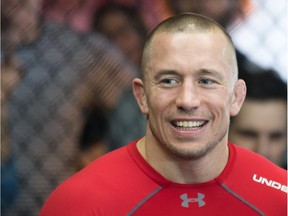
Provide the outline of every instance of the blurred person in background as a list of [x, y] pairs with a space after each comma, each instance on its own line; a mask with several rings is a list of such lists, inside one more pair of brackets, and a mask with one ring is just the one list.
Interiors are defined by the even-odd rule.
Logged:
[[170, 15], [170, 13], [167, 9], [166, 5], [165, 0], [156, 0], [158, 1], [150, 0], [44, 0], [44, 16], [57, 22], [65, 23], [77, 31], [85, 32], [93, 30], [93, 18], [95, 11], [99, 10], [100, 7], [107, 5], [111, 5], [115, 4], [119, 5], [123, 5], [136, 8], [139, 13], [138, 15], [142, 17], [146, 27], [149, 29], [153, 28], [157, 23]]
[[76, 31], [81, 32], [87, 32], [91, 30], [92, 24], [92, 17], [95, 10], [102, 5], [108, 1], [106, 0], [44, 0], [43, 5], [43, 13], [45, 17], [58, 23], [66, 24]]
[[[140, 71], [140, 64], [144, 45], [147, 33], [147, 29], [138, 7], [121, 4], [108, 4], [105, 6], [101, 7], [95, 12], [94, 21], [93, 21], [96, 32], [100, 32], [116, 43], [116, 44], [136, 66]], [[112, 150], [122, 146], [135, 139], [144, 135], [145, 131], [145, 117], [140, 110], [135, 99], [131, 88], [123, 94], [118, 104], [109, 117], [108, 133], [107, 136], [109, 143], [109, 149]]]
[[79, 141], [79, 152], [78, 156], [79, 160], [77, 165], [79, 171], [86, 166], [92, 161], [108, 152], [109, 151], [108, 144], [107, 129], [108, 131], [108, 117], [107, 113], [104, 113], [101, 107], [94, 107], [87, 113], [86, 120], [84, 121], [84, 125], [80, 134]]
[[7, 120], [8, 116], [7, 109], [7, 100], [11, 92], [16, 85], [20, 77], [20, 75], [17, 67], [15, 67], [9, 63], [2, 60], [1, 63], [1, 210], [4, 211], [13, 204], [18, 192], [18, 181], [15, 166], [14, 157], [11, 151], [10, 140], [8, 136], [7, 127]]
[[102, 7], [98, 8], [93, 17], [93, 29], [103, 34], [116, 43], [116, 44], [133, 63], [138, 66], [140, 65], [144, 43], [146, 36], [147, 32], [146, 27], [143, 21], [139, 11], [137, 7], [130, 6], [118, 4], [107, 4]]
[[229, 140], [264, 156], [279, 166], [287, 169], [287, 159], [285, 160], [287, 156], [286, 152], [287, 148], [287, 85], [278, 75], [274, 70], [268, 70], [265, 72], [254, 74], [247, 74], [246, 82], [247, 88], [247, 95], [241, 110], [239, 114], [231, 119], [229, 138]]
[[[13, 49], [13, 44], [9, 47], [2, 43], [1, 58], [1, 210], [4, 211], [12, 205], [17, 195], [18, 189], [18, 181], [16, 172], [15, 167], [15, 159], [10, 149], [10, 141], [7, 130], [7, 120], [8, 116], [7, 107], [7, 101], [11, 93], [17, 85], [23, 75], [23, 72], [12, 51]], [[2, 33], [4, 37], [1, 42], [5, 41], [6, 34], [5, 34], [8, 27], [8, 23], [3, 19], [1, 19], [1, 27]]]
[[121, 94], [130, 87], [131, 80], [136, 76], [136, 69], [122, 54], [120, 50], [108, 40], [96, 33], [90, 34], [86, 33], [79, 34], [64, 25], [44, 18], [41, 13], [42, 1], [34, 0], [23, 1], [19, 0], [3, 0], [1, 10], [2, 19], [8, 23], [2, 37], [2, 48], [1, 52], [3, 56], [8, 54], [16, 59], [23, 71], [24, 75], [12, 91], [7, 99], [7, 135], [9, 139], [9, 151], [13, 156], [19, 186], [16, 198], [11, 208], [4, 210], [1, 215], [27, 215], [31, 216], [38, 215], [39, 210], [47, 196], [57, 185], [76, 171], [79, 138], [86, 119], [92, 107], [97, 106], [102, 108], [98, 114], [109, 113], [116, 105]]
[[[141, 19], [138, 9], [134, 0], [130, 1], [120, 1], [121, 5], [109, 0], [86, 0], [82, 1], [76, 0], [69, 1], [65, 0], [44, 0], [44, 17], [55, 22], [64, 24], [69, 26], [78, 32], [94, 32], [108, 38], [118, 46], [131, 63], [138, 67], [140, 61], [142, 49], [146, 32], [146, 28], [144, 23]], [[109, 115], [109, 119], [97, 104], [87, 111], [88, 114], [79, 137], [79, 152], [77, 165], [77, 169], [80, 170], [95, 159], [109, 151], [127, 143], [128, 139], [130, 141], [143, 134], [145, 127], [145, 120], [136, 103], [130, 87], [120, 98], [119, 102], [113, 111]], [[136, 118], [141, 119], [141, 123], [134, 123], [134, 129], [131, 133], [131, 137], [123, 135], [131, 121]], [[131, 113], [128, 116], [127, 112]]]
[[[82, 168], [106, 152], [118, 148], [139, 137], [144, 135], [145, 129], [145, 117], [140, 110], [133, 95], [132, 88], [128, 88], [121, 96], [118, 103], [108, 116], [102, 115], [102, 119], [97, 120], [97, 108], [91, 112], [91, 116], [87, 118], [86, 126], [83, 131], [79, 145], [80, 145], [80, 169]], [[93, 17], [93, 30], [104, 35], [114, 42], [134, 65], [139, 70], [146, 33], [146, 28], [137, 8], [130, 6], [119, 4], [108, 4], [98, 8]]]
[[[44, 9], [46, 17], [60, 23], [64, 23], [70, 26], [77, 31], [87, 31], [100, 33], [116, 44], [131, 62], [137, 67], [139, 67], [145, 38], [147, 32], [145, 24], [142, 18], [142, 13], [141, 8], [146, 7], [146, 2], [142, 1], [140, 6], [136, 3], [139, 1], [131, 0], [118, 1], [102, 0], [87, 0], [83, 1], [75, 0], [68, 2], [65, 0], [46, 0]], [[79, 157], [78, 170], [84, 167], [94, 159], [111, 150], [117, 148], [138, 137], [144, 135], [145, 125], [145, 118], [139, 109], [133, 95], [131, 87], [122, 95], [116, 107], [106, 120], [110, 122], [107, 124], [106, 131], [101, 119], [106, 115], [94, 115], [101, 110], [97, 106], [89, 111], [91, 115], [87, 120], [79, 138], [79, 146], [80, 152]], [[90, 12], [86, 12], [86, 18], [82, 16], [79, 11], [83, 11], [86, 7]], [[128, 134], [123, 133], [133, 125], [133, 130]], [[88, 17], [91, 17], [88, 23], [83, 21]], [[90, 14], [91, 10], [95, 13]]]

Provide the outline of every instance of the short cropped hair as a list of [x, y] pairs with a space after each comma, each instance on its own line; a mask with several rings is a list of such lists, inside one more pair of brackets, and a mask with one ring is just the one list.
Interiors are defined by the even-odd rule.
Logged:
[[143, 52], [141, 66], [141, 75], [144, 80], [144, 74], [150, 54], [152, 48], [151, 43], [154, 37], [159, 33], [178, 33], [185, 32], [183, 33], [204, 32], [209, 32], [217, 30], [220, 30], [226, 38], [229, 46], [232, 52], [231, 51], [232, 56], [231, 56], [233, 63], [233, 75], [236, 81], [238, 78], [238, 69], [237, 64], [235, 47], [232, 40], [230, 36], [226, 31], [220, 24], [213, 20], [207, 17], [197, 14], [188, 12], [186, 13], [178, 14], [163, 21], [150, 32], [147, 37]]

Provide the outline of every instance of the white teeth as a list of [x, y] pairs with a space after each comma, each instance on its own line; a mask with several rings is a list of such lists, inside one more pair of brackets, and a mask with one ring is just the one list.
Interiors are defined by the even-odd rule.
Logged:
[[189, 128], [193, 128], [202, 126], [205, 122], [203, 121], [178, 121], [174, 123], [176, 124], [176, 126], [180, 127]]

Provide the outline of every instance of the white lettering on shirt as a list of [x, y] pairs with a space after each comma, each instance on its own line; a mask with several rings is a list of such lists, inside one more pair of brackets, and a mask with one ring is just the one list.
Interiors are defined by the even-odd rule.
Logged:
[[265, 185], [269, 187], [271, 187], [275, 189], [280, 190], [287, 193], [288, 191], [288, 187], [285, 185], [283, 185], [278, 182], [272, 180], [268, 180], [268, 179], [261, 176], [258, 176], [257, 178], [257, 174], [254, 174], [253, 177], [253, 181], [254, 181], [261, 184]]

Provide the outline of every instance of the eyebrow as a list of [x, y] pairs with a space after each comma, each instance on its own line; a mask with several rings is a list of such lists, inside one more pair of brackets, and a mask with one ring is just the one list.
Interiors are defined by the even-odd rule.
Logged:
[[[260, 136], [260, 134], [261, 132], [251, 129], [239, 129], [238, 128], [237, 133], [243, 136], [251, 136], [256, 137]], [[276, 130], [274, 131], [272, 131], [266, 134], [270, 137], [268, 138], [280, 138], [284, 136], [285, 136], [286, 133], [284, 131]]]
[[[204, 76], [206, 75], [210, 76], [214, 76], [218, 78], [219, 79], [223, 80], [224, 78], [223, 73], [221, 73], [218, 71], [213, 69], [209, 69], [201, 68], [203, 69], [196, 70], [196, 75], [200, 76]], [[163, 69], [159, 71], [154, 75], [154, 80], [156, 80], [160, 79], [160, 77], [167, 75], [181, 76], [181, 73], [175, 70], [171, 69]]]
[[239, 129], [238, 128], [237, 133], [243, 136], [250, 136], [257, 137], [259, 136], [259, 132], [256, 131], [252, 129]]
[[175, 70], [168, 70], [164, 69], [159, 71], [154, 75], [154, 80], [159, 80], [162, 76], [171, 75], [178, 76], [181, 74]]
[[218, 71], [213, 69], [208, 69], [210, 68], [206, 69], [205, 68], [197, 70], [197, 72], [196, 72], [198, 76], [208, 75], [209, 76], [214, 76], [219, 79], [223, 80], [224, 78], [223, 73], [222, 73]]

